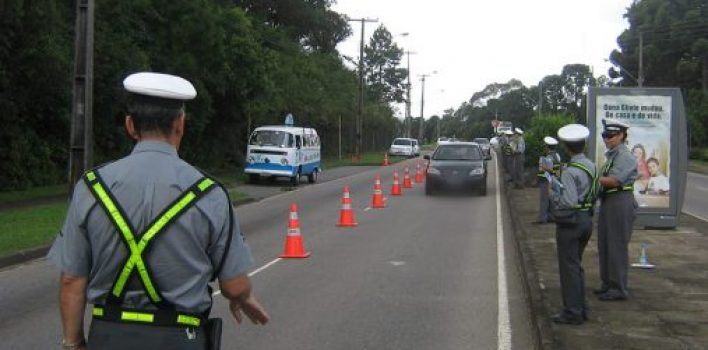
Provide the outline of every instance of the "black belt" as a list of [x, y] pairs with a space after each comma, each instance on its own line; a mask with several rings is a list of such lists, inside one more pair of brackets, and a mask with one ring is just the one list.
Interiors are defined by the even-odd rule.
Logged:
[[119, 306], [105, 305], [98, 305], [94, 305], [92, 314], [94, 318], [112, 322], [129, 323], [162, 326], [176, 326], [199, 327], [204, 324], [208, 317], [208, 312], [198, 314], [178, 312], [174, 310], [151, 310], [124, 308]]

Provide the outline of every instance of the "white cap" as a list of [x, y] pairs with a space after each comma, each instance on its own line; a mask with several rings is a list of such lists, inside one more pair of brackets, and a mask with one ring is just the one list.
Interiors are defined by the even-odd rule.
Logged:
[[564, 126], [558, 130], [558, 136], [560, 140], [568, 142], [573, 142], [582, 141], [588, 138], [590, 131], [586, 126], [579, 124], [570, 124]]
[[514, 133], [510, 130], [505, 130], [505, 134], [508, 135], [513, 135]]
[[544, 142], [544, 143], [550, 146], [553, 146], [558, 145], [558, 141], [554, 138], [550, 136], [547, 136], [543, 138]]
[[132, 93], [168, 99], [181, 100], [190, 100], [196, 97], [196, 91], [193, 85], [185, 79], [177, 76], [167, 74], [147, 72], [141, 72], [132, 74], [125, 78], [123, 82], [124, 88], [128, 91]]
[[627, 124], [623, 122], [616, 120], [609, 120], [603, 119], [602, 122], [604, 130], [605, 131], [614, 132], [618, 132], [623, 131], [631, 127]]
[[521, 135], [525, 134], [524, 133], [523, 130], [517, 127], [516, 129], [515, 127], [515, 132]]

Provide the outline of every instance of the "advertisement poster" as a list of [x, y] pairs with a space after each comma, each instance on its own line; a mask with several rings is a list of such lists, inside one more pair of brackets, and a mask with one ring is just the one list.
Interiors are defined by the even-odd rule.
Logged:
[[[636, 158], [638, 175], [634, 185], [634, 195], [640, 207], [645, 208], [668, 208], [670, 204], [671, 152], [672, 98], [668, 96], [603, 95], [597, 97], [596, 110], [596, 130], [602, 130], [602, 120], [618, 120], [630, 125], [628, 133], [627, 146]], [[598, 169], [602, 168], [606, 160], [604, 154], [606, 150], [599, 131], [596, 135], [596, 155]]]

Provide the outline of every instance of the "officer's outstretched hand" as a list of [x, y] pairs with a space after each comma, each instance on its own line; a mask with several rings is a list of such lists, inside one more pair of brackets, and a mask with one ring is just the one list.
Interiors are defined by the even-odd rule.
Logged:
[[265, 310], [252, 294], [247, 297], [234, 299], [230, 300], [230, 309], [233, 316], [239, 324], [243, 321], [243, 313], [247, 316], [253, 324], [259, 325], [264, 325], [269, 321], [269, 317]]

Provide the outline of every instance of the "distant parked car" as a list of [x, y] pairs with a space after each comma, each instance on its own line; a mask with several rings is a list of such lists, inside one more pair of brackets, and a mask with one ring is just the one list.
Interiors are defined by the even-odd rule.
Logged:
[[420, 148], [417, 139], [407, 138], [397, 138], [393, 140], [393, 141], [389, 149], [389, 155], [396, 156], [401, 156], [412, 157], [420, 155]]
[[480, 147], [482, 150], [487, 160], [491, 159], [491, 149], [490, 140], [486, 138], [476, 138], [472, 141], [480, 145]]
[[478, 143], [468, 142], [457, 142], [451, 144], [439, 145], [431, 156], [425, 155], [424, 158], [430, 160], [426, 173], [425, 191], [426, 195], [431, 195], [440, 191], [448, 191], [455, 192], [476, 190], [481, 195], [486, 195], [487, 171], [485, 157]]

